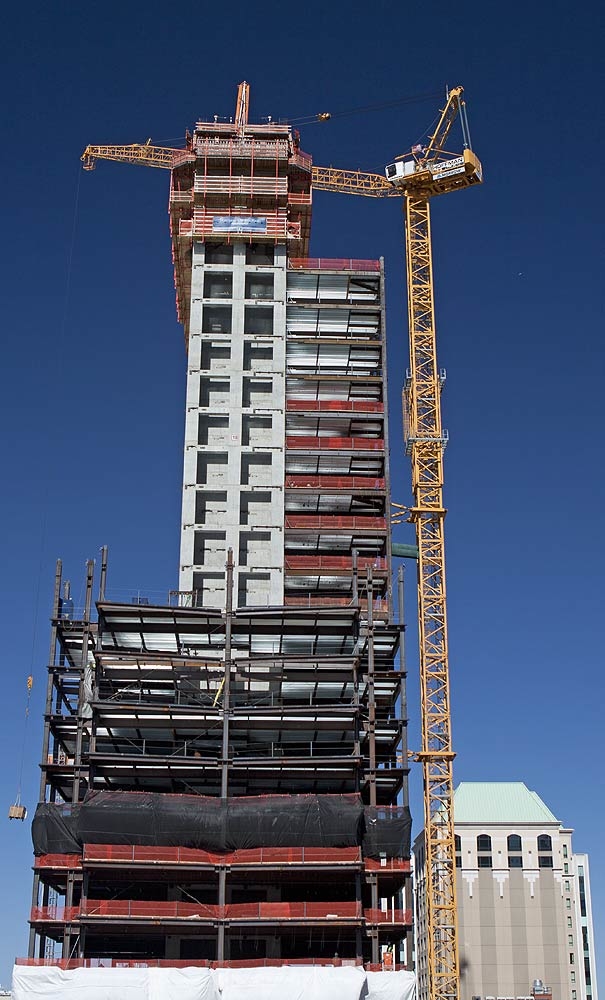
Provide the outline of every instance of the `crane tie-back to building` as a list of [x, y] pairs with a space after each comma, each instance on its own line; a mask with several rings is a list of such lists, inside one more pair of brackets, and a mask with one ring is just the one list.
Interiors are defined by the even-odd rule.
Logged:
[[[448, 437], [442, 426], [440, 396], [444, 377], [437, 365], [429, 202], [432, 197], [482, 182], [481, 164], [471, 149], [462, 87], [451, 89], [435, 129], [425, 146], [418, 143], [386, 168], [386, 175], [310, 165], [312, 186], [319, 190], [373, 197], [400, 197], [404, 198], [410, 354], [410, 368], [404, 383], [404, 432], [407, 453], [411, 456], [413, 504], [408, 511], [408, 520], [415, 524], [417, 540], [422, 737], [421, 750], [415, 756], [423, 765], [424, 791], [428, 960], [428, 993], [430, 1000], [455, 1000], [459, 995], [453, 801], [452, 745], [448, 654], [444, 545], [443, 454]], [[193, 139], [188, 135], [185, 149], [136, 144], [125, 146], [87, 146], [81, 158], [85, 169], [93, 169], [98, 158], [173, 170], [197, 159]], [[239, 86], [235, 119], [238, 135], [224, 141], [231, 151], [252, 140], [246, 139], [249, 99], [248, 83]], [[463, 133], [463, 153], [447, 152], [446, 144], [453, 125], [459, 116]], [[295, 144], [291, 156], [299, 155]]]

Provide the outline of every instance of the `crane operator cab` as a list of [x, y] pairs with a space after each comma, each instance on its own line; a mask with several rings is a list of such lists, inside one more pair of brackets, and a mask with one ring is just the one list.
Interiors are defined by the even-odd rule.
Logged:
[[424, 194], [428, 197], [482, 182], [482, 170], [480, 161], [470, 149], [466, 148], [460, 156], [429, 160], [424, 160], [421, 152], [415, 149], [410, 153], [388, 165], [385, 170], [387, 180], [405, 193], [417, 191], [419, 195]]

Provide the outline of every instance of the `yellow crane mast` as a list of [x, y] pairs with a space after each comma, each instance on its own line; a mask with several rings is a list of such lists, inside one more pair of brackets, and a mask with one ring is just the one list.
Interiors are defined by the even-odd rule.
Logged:
[[[450, 89], [436, 128], [426, 146], [418, 145], [386, 167], [386, 175], [312, 166], [312, 186], [318, 190], [374, 197], [404, 197], [410, 367], [404, 386], [404, 428], [406, 451], [411, 457], [413, 504], [406, 512], [407, 519], [415, 524], [418, 553], [419, 641], [421, 685], [421, 749], [414, 756], [423, 766], [428, 974], [428, 1000], [457, 1000], [459, 995], [452, 762], [455, 755], [452, 746], [448, 654], [444, 541], [443, 454], [448, 438], [442, 427], [440, 396], [443, 379], [437, 363], [430, 215], [430, 198], [482, 182], [482, 166], [471, 149], [462, 87]], [[149, 143], [124, 146], [87, 146], [82, 156], [85, 169], [93, 169], [98, 158], [169, 169], [195, 159], [194, 150], [154, 147]], [[457, 116], [461, 118], [464, 146], [462, 154], [446, 151], [446, 142]], [[236, 122], [242, 125], [248, 120], [249, 86], [243, 82], [238, 91]]]
[[[449, 677], [444, 538], [443, 459], [447, 438], [442, 426], [440, 399], [443, 378], [437, 363], [430, 214], [430, 198], [482, 182], [482, 166], [471, 149], [462, 87], [450, 90], [436, 128], [426, 147], [418, 145], [386, 168], [386, 181], [380, 175], [313, 167], [313, 186], [317, 189], [378, 197], [396, 194], [404, 197], [410, 367], [404, 389], [404, 429], [407, 453], [411, 456], [413, 505], [406, 513], [415, 526], [418, 552], [419, 645], [420, 654], [422, 747], [415, 757], [423, 766], [425, 828], [425, 883], [427, 920], [428, 1000], [457, 1000], [459, 989], [452, 761], [455, 756], [452, 745]], [[464, 146], [461, 154], [447, 152], [446, 142], [458, 114], [462, 121]]]

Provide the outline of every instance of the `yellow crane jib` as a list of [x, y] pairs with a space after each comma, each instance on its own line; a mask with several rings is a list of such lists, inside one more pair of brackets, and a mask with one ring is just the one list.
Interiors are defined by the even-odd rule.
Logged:
[[383, 175], [361, 171], [345, 170], [329, 167], [312, 166], [312, 185], [317, 190], [328, 191], [374, 197], [389, 197], [402, 194], [393, 187]]
[[98, 159], [117, 161], [165, 169], [170, 169], [187, 161], [194, 159], [194, 154], [188, 149], [178, 149], [152, 146], [150, 142], [141, 144], [121, 145], [88, 145], [81, 156], [84, 170], [93, 170]]

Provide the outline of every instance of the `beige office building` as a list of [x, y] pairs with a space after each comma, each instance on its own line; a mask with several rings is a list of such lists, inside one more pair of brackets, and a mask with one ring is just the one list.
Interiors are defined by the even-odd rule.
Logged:
[[[519, 1000], [529, 996], [534, 980], [540, 980], [552, 990], [552, 1000], [597, 1000], [587, 856], [572, 853], [572, 830], [564, 827], [536, 794], [520, 782], [463, 782], [456, 788], [454, 810], [456, 838], [457, 894], [461, 972], [461, 1000]], [[415, 842], [416, 896], [416, 960], [420, 1000], [427, 998], [426, 903], [423, 833]]]

